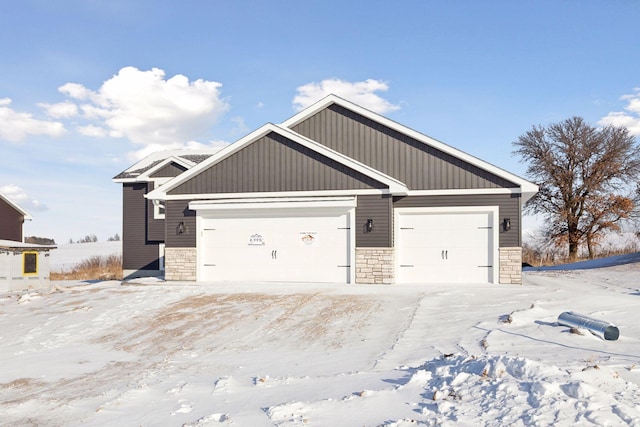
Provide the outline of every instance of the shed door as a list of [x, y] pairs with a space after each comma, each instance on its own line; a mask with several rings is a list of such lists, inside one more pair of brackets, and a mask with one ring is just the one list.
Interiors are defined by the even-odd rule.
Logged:
[[398, 215], [397, 241], [398, 245], [398, 267], [397, 271], [399, 283], [487, 283], [493, 281], [494, 271], [494, 228], [492, 212], [455, 212], [405, 213]]
[[350, 271], [350, 245], [349, 214], [346, 210], [337, 211], [329, 209], [316, 211], [312, 213], [267, 211], [234, 212], [233, 216], [225, 217], [219, 215], [201, 218], [201, 237], [198, 250], [202, 252], [199, 257], [200, 281], [281, 281], [345, 283], [349, 281]]

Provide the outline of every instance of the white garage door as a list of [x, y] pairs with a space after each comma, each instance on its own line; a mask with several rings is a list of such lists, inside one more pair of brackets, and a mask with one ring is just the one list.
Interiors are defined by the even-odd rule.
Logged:
[[496, 258], [494, 245], [497, 240], [497, 231], [493, 221], [496, 214], [493, 209], [486, 211], [476, 211], [465, 209], [447, 212], [423, 210], [399, 209], [397, 220], [397, 282], [402, 283], [493, 283]]
[[312, 213], [304, 209], [260, 209], [225, 211], [199, 213], [200, 238], [198, 243], [199, 259], [199, 281], [272, 281], [349, 283], [351, 251], [350, 211], [343, 208], [315, 208]]

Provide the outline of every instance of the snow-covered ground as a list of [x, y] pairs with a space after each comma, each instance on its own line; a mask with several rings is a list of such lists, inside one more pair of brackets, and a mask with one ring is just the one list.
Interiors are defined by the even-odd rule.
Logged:
[[[640, 255], [580, 269], [526, 271], [524, 285], [463, 285], [395, 286], [242, 283], [215, 284], [169, 283], [148, 279], [138, 282], [57, 282], [50, 293], [0, 293], [0, 425], [76, 426], [417, 426], [543, 426], [640, 425]], [[578, 335], [557, 324], [557, 316], [568, 309], [617, 324], [621, 332], [618, 341], [607, 341], [589, 333]]]

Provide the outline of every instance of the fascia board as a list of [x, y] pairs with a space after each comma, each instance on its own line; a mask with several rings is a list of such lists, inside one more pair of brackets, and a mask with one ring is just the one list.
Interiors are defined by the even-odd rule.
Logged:
[[5, 194], [0, 193], [0, 198], [2, 199], [20, 214], [24, 217], [24, 220], [31, 220], [33, 219], [31, 215], [24, 209], [15, 203], [10, 199], [4, 195]]
[[154, 200], [213, 200], [255, 198], [311, 197], [334, 197], [364, 195], [390, 195], [389, 189], [362, 189], [360, 190], [330, 190], [308, 191], [267, 192], [235, 193], [211, 193], [189, 194], [166, 195], [162, 198], [157, 197], [150, 197], [151, 193], [144, 196]]
[[328, 96], [288, 119], [280, 125], [291, 128], [332, 104], [336, 104], [355, 112], [367, 118], [434, 148], [460, 159], [520, 186], [522, 193], [531, 193], [535, 194], [539, 189], [536, 185], [514, 174], [437, 140], [381, 115], [337, 96], [335, 95], [328, 95]]
[[189, 209], [194, 210], [241, 210], [254, 209], [258, 210], [267, 209], [281, 209], [302, 208], [306, 209], [313, 208], [354, 208], [358, 205], [355, 197], [345, 197], [339, 198], [335, 197], [315, 198], [253, 198], [237, 200], [222, 200], [214, 201], [210, 200], [196, 201], [189, 202]]

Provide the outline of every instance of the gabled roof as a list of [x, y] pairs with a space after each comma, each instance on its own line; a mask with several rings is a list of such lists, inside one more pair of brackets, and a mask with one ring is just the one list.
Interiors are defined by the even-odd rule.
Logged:
[[146, 198], [162, 200], [174, 198], [207, 198], [213, 196], [209, 194], [187, 195], [174, 196], [168, 195], [170, 191], [208, 168], [222, 161], [268, 134], [272, 132], [276, 133], [319, 154], [367, 176], [387, 186], [389, 193], [399, 195], [407, 195], [408, 189], [403, 183], [364, 164], [357, 161], [288, 129], [271, 123], [268, 123], [234, 143], [221, 150], [206, 160], [186, 171], [149, 193]]
[[0, 192], [0, 199], [4, 200], [4, 201], [24, 217], [25, 220], [32, 220], [32, 216], [29, 213], [6, 196]]
[[283, 122], [281, 126], [291, 128], [320, 112], [333, 104], [338, 105], [354, 112], [368, 119], [378, 123], [400, 133], [404, 134], [415, 140], [448, 154], [495, 175], [518, 185], [525, 201], [534, 195], [538, 190], [538, 186], [516, 175], [439, 141], [372, 111], [337, 96], [332, 94], [327, 96], [319, 101]]
[[188, 169], [205, 160], [219, 150], [217, 149], [207, 149], [203, 150], [168, 150], [155, 152], [137, 162], [126, 170], [115, 176], [112, 180], [118, 183], [148, 181], [152, 174], [166, 165], [174, 162]]

